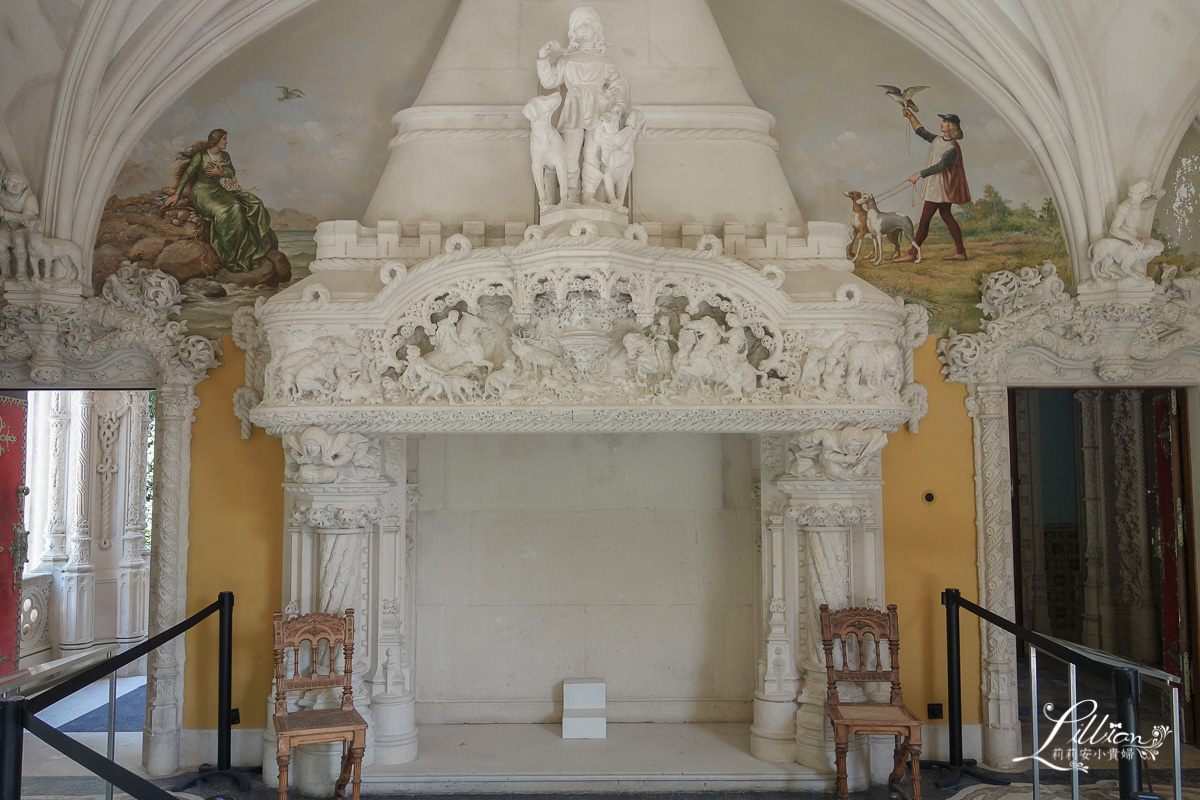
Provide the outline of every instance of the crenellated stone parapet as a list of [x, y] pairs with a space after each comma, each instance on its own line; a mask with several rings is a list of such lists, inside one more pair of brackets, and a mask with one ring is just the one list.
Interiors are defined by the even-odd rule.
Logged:
[[[498, 225], [487, 225], [482, 221], [464, 221], [457, 225], [444, 225], [436, 220], [407, 223], [382, 219], [370, 228], [355, 220], [332, 220], [319, 223], [315, 234], [317, 258], [309, 265], [312, 272], [361, 267], [367, 260], [386, 259], [413, 262], [434, 258], [449, 248], [452, 238], [464, 236], [473, 248], [495, 248], [519, 245], [525, 240], [531, 221], [511, 221]], [[714, 236], [727, 256], [747, 261], [833, 259], [841, 263], [824, 266], [849, 271], [854, 267], [843, 258], [851, 233], [846, 225], [834, 222], [808, 221], [806, 236], [803, 228], [783, 223], [754, 224], [730, 220], [719, 226], [695, 222], [672, 226], [659, 222], [643, 221], [638, 224], [645, 230], [645, 243], [650, 246], [696, 249], [702, 239]], [[804, 265], [789, 265], [799, 269]]]

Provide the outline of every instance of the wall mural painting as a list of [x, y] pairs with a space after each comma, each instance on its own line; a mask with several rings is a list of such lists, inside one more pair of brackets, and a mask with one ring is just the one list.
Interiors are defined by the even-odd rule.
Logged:
[[[228, 147], [230, 136], [224, 128], [217, 128], [176, 154], [177, 163], [167, 186], [127, 197], [111, 196], [105, 208], [94, 254], [93, 287], [98, 294], [105, 280], [127, 261], [145, 269], [156, 268], [178, 279], [184, 293], [184, 316], [193, 332], [216, 337], [228, 331], [228, 319], [235, 308], [286, 285], [297, 277], [291, 261], [306, 265], [313, 258], [312, 231], [275, 231], [272, 216], [287, 221], [290, 214], [270, 211], [253, 191], [242, 187]], [[285, 96], [301, 96], [293, 90], [285, 90]]]
[[[320, 219], [360, 219], [387, 161], [392, 115], [415, 100], [456, 4], [448, 0], [404, 4], [385, 0], [317, 2], [214, 67], [154, 123], [130, 154], [103, 215], [94, 252], [93, 280], [96, 289], [126, 261], [176, 276], [186, 295], [183, 313], [191, 331], [212, 337], [228, 333], [233, 310], [305, 277], [316, 250], [311, 235]], [[737, 0], [710, 0], [710, 7], [753, 102], [773, 115], [781, 162], [806, 219], [852, 223], [856, 234], [849, 251], [859, 275], [888, 293], [926, 306], [932, 313], [931, 334], [979, 329], [979, 283], [983, 273], [1038, 265], [1049, 258], [1069, 285], [1069, 267], [1056, 208], [1032, 157], [1002, 118], [939, 61], [837, 0], [812, 0], [803, 4], [764, 0], [751, 13]], [[797, 49], [795, 30], [822, 30]], [[538, 76], [530, 70], [530, 92], [536, 91]], [[884, 231], [871, 233], [872, 217]]]
[[[937, 126], [924, 126], [918, 116], [917, 94], [930, 85], [899, 86], [880, 84], [886, 98], [899, 103], [906, 133], [905, 153], [881, 153], [879, 158], [889, 172], [902, 175], [909, 167], [916, 170], [875, 194], [860, 188], [845, 190], [853, 235], [847, 256], [856, 263], [856, 273], [882, 290], [928, 308], [931, 313], [930, 333], [943, 337], [949, 329], [970, 333], [979, 330], [978, 289], [983, 275], [999, 270], [1014, 270], [1051, 260], [1058, 268], [1058, 275], [1070, 284], [1070, 267], [1057, 211], [1049, 195], [1035, 209], [1027, 199], [1016, 206], [992, 183], [984, 183], [981, 191], [971, 189], [969, 123], [950, 110], [923, 114], [927, 119], [936, 115]], [[864, 90], [862, 101], [868, 104], [870, 94]]]

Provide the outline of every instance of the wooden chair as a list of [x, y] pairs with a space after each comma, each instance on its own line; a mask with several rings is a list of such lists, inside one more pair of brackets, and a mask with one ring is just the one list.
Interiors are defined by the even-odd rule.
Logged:
[[[826, 709], [834, 729], [838, 799], [844, 800], [848, 797], [846, 759], [850, 734], [893, 735], [895, 740], [894, 768], [889, 779], [889, 790], [911, 800], [920, 800], [921, 721], [903, 704], [899, 674], [899, 631], [896, 605], [887, 605], [887, 612], [857, 607], [831, 612], [827, 604], [820, 605], [821, 634], [827, 669], [828, 683]], [[889, 702], [841, 702], [837, 688], [838, 681], [861, 682], [891, 682]], [[912, 795], [900, 789], [907, 761], [911, 763], [912, 779]], [[885, 639], [887, 643], [886, 662], [882, 643]]]
[[[354, 707], [351, 682], [354, 645], [354, 610], [347, 609], [344, 616], [321, 613], [312, 613], [285, 620], [282, 613], [274, 613], [274, 653], [276, 684], [275, 708], [273, 722], [277, 737], [277, 759], [279, 767], [279, 800], [287, 800], [288, 768], [292, 748], [301, 744], [336, 741], [343, 742], [342, 770], [335, 789], [334, 797], [343, 798], [346, 785], [353, 772], [352, 799], [359, 800], [363, 754], [365, 750], [367, 723]], [[340, 708], [288, 712], [287, 692], [339, 688], [341, 692]], [[339, 674], [336, 669], [335, 648], [342, 645], [345, 669]], [[301, 652], [307, 642], [307, 675], [301, 676]], [[290, 677], [285, 672], [285, 661], [290, 651], [292, 667]], [[327, 671], [320, 671], [318, 661], [328, 658]]]

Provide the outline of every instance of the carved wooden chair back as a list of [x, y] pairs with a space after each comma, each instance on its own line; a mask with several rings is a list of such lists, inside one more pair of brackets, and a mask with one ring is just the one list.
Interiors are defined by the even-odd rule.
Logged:
[[[342, 688], [341, 707], [345, 711], [353, 708], [352, 681], [354, 642], [354, 610], [348, 608], [344, 616], [322, 613], [312, 613], [285, 620], [283, 614], [278, 612], [274, 613], [276, 692], [275, 715], [287, 715], [287, 692]], [[340, 645], [345, 663], [340, 673], [337, 668], [335, 652]], [[291, 663], [291, 675], [287, 674], [287, 662]]]
[[[848, 799], [848, 773], [846, 763], [850, 736], [856, 734], [895, 736], [894, 768], [889, 778], [889, 791], [916, 800], [920, 799], [920, 777], [919, 770], [922, 735], [921, 721], [903, 703], [899, 672], [899, 627], [896, 604], [888, 605], [886, 611], [857, 607], [834, 611], [824, 604], [820, 605], [820, 626], [828, 680], [826, 709], [833, 728], [838, 799]], [[890, 683], [889, 702], [843, 702], [837, 686], [842, 681], [861, 683]], [[912, 768], [911, 795], [899, 787], [907, 768]]]
[[899, 632], [897, 606], [891, 603], [885, 612], [863, 607], [854, 607], [831, 612], [826, 604], [820, 606], [822, 640], [828, 676], [827, 701], [831, 703], [841, 703], [837, 682], [889, 682], [891, 686], [889, 703], [903, 705], [899, 673]]
[[[335, 797], [342, 798], [347, 785], [351, 786], [351, 799], [358, 800], [360, 794], [362, 762], [365, 751], [367, 723], [354, 707], [352, 683], [354, 644], [354, 610], [348, 608], [343, 615], [312, 613], [285, 620], [282, 613], [274, 613], [274, 654], [276, 683], [275, 710], [272, 718], [277, 740], [277, 761], [279, 769], [279, 800], [287, 800], [288, 774], [291, 750], [301, 744], [335, 741], [343, 742], [342, 770], [335, 787]], [[291, 692], [340, 689], [340, 707], [288, 712], [287, 695]], [[343, 663], [339, 673], [337, 651], [339, 647]]]

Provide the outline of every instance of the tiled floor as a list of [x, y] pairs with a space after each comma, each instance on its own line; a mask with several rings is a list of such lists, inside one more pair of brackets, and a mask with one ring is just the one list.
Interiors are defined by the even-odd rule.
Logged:
[[[611, 724], [605, 740], [562, 740], [557, 725], [465, 725], [421, 726], [421, 755], [404, 767], [368, 768], [364, 776], [364, 792], [380, 797], [461, 796], [479, 794], [585, 796], [592, 800], [614, 795], [625, 799], [670, 793], [672, 798], [702, 797], [717, 798], [751, 797], [755, 800], [827, 796], [828, 777], [794, 765], [777, 765], [759, 761], [749, 754], [749, 732], [746, 724], [668, 725]], [[23, 798], [102, 797], [105, 785], [75, 763], [27, 734], [23, 764]], [[277, 791], [256, 781], [248, 792], [239, 790], [230, 780], [203, 782], [187, 791], [194, 797], [226, 797], [241, 800], [274, 800]], [[48, 708], [41, 716], [53, 724], [62, 724], [107, 700], [107, 683], [89, 688], [96, 696], [76, 695], [74, 704]], [[117, 733], [116, 761], [141, 775], [141, 733]], [[926, 769], [923, 775], [923, 796], [928, 800], [949, 798], [965, 786], [937, 788], [938, 772]], [[105, 733], [74, 734], [76, 739], [103, 753], [106, 737]], [[886, 787], [878, 786], [853, 795], [857, 798], [886, 798]], [[1088, 782], [1116, 776], [1112, 769], [1089, 772]], [[1195, 748], [1187, 748], [1185, 766], [1200, 765], [1200, 757]], [[135, 689], [141, 679], [122, 679], [120, 693]], [[1170, 784], [1167, 772], [1155, 772], [1155, 785]], [[1194, 767], [1185, 778], [1185, 786], [1200, 782]], [[1064, 776], [1043, 774], [1044, 781], [1061, 783]], [[1029, 781], [1028, 773], [1007, 776], [1016, 781]], [[176, 779], [155, 780], [159, 786], [170, 787]]]

